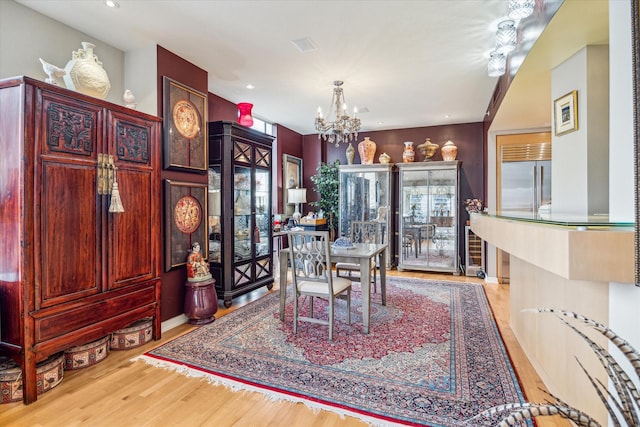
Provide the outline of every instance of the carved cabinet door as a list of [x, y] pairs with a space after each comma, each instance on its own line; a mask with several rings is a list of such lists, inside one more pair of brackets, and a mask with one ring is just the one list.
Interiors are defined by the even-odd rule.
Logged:
[[124, 210], [122, 213], [108, 213], [106, 233], [109, 244], [108, 256], [107, 283], [110, 289], [126, 286], [152, 279], [158, 275], [157, 267], [157, 258], [160, 230], [153, 227], [158, 223], [160, 204], [159, 195], [153, 190], [158, 187], [153, 167], [153, 158], [160, 155], [159, 148], [151, 143], [156, 140], [157, 123], [115, 112], [107, 112], [109, 152], [113, 153], [116, 169], [116, 178]]
[[34, 248], [32, 252], [35, 259], [35, 308], [39, 309], [102, 292], [102, 261], [103, 256], [102, 241], [103, 201], [96, 196], [97, 155], [102, 141], [102, 109], [98, 106], [78, 104], [75, 100], [42, 90], [40, 100], [41, 128], [36, 127], [34, 154], [36, 158], [34, 180], [35, 224], [41, 224], [34, 231]]

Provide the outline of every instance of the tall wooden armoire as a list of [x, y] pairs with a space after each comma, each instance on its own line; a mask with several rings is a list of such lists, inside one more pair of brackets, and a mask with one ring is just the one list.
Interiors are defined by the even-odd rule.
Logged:
[[[20, 363], [23, 374], [23, 400], [27, 404], [37, 400], [36, 364], [65, 349], [97, 340], [142, 318], [153, 317], [154, 339], [160, 339], [160, 189], [159, 184], [160, 148], [160, 119], [143, 113], [26, 77], [17, 77], [0, 81], [0, 252], [0, 354], [11, 357]], [[114, 179], [118, 182], [124, 213], [109, 212]]]

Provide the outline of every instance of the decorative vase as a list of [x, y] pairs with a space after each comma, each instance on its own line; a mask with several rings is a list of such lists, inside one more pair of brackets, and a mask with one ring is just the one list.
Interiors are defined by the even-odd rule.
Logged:
[[360, 158], [361, 164], [373, 164], [374, 157], [376, 149], [376, 143], [368, 138], [370, 137], [365, 137], [363, 141], [358, 144], [358, 151]]
[[415, 153], [412, 141], [408, 141], [404, 142], [404, 148], [402, 158], [403, 158], [403, 162], [407, 163], [408, 162], [413, 162], [415, 158]]
[[254, 121], [252, 116], [252, 112], [253, 104], [244, 102], [242, 102], [237, 104], [239, 112], [238, 124], [248, 127], [253, 126]]
[[66, 73], [63, 77], [67, 88], [91, 96], [102, 99], [106, 98], [110, 89], [110, 84], [108, 76], [97, 56], [93, 52], [94, 44], [86, 42], [81, 42], [83, 48], [76, 51], [72, 52], [72, 58], [67, 64], [65, 68]]
[[379, 157], [379, 162], [382, 164], [389, 164], [390, 162], [390, 157], [386, 152], [384, 153], [382, 153]]
[[423, 157], [423, 161], [430, 161], [433, 156], [436, 152], [440, 145], [430, 142], [430, 138], [426, 138], [425, 143], [421, 144], [416, 147]]
[[217, 311], [218, 307], [218, 300], [215, 288], [215, 281], [212, 277], [201, 281], [188, 281], [184, 283], [185, 287], [184, 312], [188, 319], [190, 324], [199, 325], [207, 324], [215, 321], [214, 315]]
[[347, 165], [348, 164], [350, 165], [353, 164], [355, 156], [355, 149], [351, 143], [350, 142], [346, 150]]
[[441, 152], [443, 160], [447, 161], [451, 161], [456, 159], [457, 153], [457, 148], [453, 142], [449, 140], [444, 145], [441, 149]]

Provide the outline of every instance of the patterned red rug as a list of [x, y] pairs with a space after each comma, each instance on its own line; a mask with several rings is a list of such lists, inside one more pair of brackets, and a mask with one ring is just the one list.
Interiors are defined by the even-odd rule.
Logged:
[[[352, 295], [352, 325], [345, 324], [345, 301], [339, 301], [336, 310], [337, 319], [333, 342], [329, 342], [327, 326], [301, 322], [296, 336], [292, 332], [292, 301], [288, 304], [284, 323], [278, 317], [278, 292], [273, 293], [155, 349], [141, 357], [148, 363], [180, 371], [190, 375], [203, 376], [213, 383], [226, 385], [238, 390], [252, 390], [267, 394], [272, 398], [303, 402], [313, 408], [320, 408], [356, 417], [376, 425], [424, 425], [431, 426], [496, 425], [496, 420], [470, 419], [485, 409], [501, 404], [525, 401], [489, 308], [482, 286], [474, 284], [388, 277], [387, 306], [380, 305], [380, 294], [374, 294], [371, 312], [371, 334], [362, 334], [359, 284], [355, 283]], [[324, 307], [317, 301], [314, 307], [317, 315]]]

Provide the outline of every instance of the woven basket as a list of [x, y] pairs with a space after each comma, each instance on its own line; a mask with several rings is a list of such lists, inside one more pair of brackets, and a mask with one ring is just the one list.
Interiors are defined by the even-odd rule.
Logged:
[[109, 336], [106, 336], [98, 340], [79, 346], [74, 346], [64, 351], [65, 361], [64, 370], [73, 370], [85, 368], [92, 366], [106, 359], [109, 353]]
[[[4, 357], [0, 357], [0, 403], [18, 402], [23, 400], [23, 391], [22, 372], [20, 367], [14, 360]], [[63, 380], [64, 366], [64, 358], [63, 353], [59, 353], [36, 365], [36, 373], [37, 395], [41, 395], [58, 385]]]
[[114, 351], [132, 349], [143, 345], [152, 340], [153, 321], [149, 317], [138, 321], [126, 328], [116, 331], [111, 334], [110, 348]]

